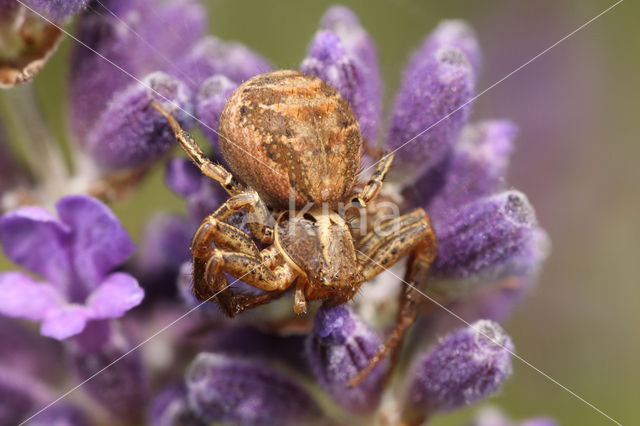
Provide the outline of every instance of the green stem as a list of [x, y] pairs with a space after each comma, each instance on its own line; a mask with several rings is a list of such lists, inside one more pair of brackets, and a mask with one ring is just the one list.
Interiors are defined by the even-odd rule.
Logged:
[[37, 187], [43, 191], [43, 195], [48, 201], [51, 197], [55, 200], [61, 191], [63, 191], [69, 179], [69, 171], [66, 166], [63, 155], [58, 142], [51, 133], [44, 119], [32, 84], [25, 84], [2, 92], [2, 106], [8, 122], [13, 127], [13, 133], [19, 142], [19, 147], [32, 174], [37, 181]]

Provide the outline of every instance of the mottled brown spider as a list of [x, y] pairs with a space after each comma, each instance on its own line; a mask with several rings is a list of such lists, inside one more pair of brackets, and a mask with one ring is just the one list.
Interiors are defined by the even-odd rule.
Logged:
[[[425, 275], [436, 253], [436, 240], [427, 215], [422, 208], [384, 222], [377, 231], [363, 234], [353, 232], [340, 205], [348, 203], [358, 209], [365, 209], [377, 196], [393, 159], [393, 153], [384, 153], [371, 179], [355, 191], [363, 146], [359, 125], [352, 108], [336, 90], [318, 78], [295, 71], [276, 71], [253, 77], [238, 87], [228, 100], [221, 115], [219, 129], [221, 150], [227, 163], [239, 180], [223, 167], [213, 163], [204, 155], [190, 135], [157, 103], [153, 106], [167, 118], [181, 146], [205, 175], [219, 182], [231, 197], [216, 211], [202, 221], [192, 240], [194, 294], [199, 301], [214, 299], [225, 313], [231, 317], [276, 298], [294, 286], [294, 310], [298, 315], [307, 312], [307, 300], [320, 300], [333, 305], [350, 301], [361, 285], [409, 254], [407, 281], [412, 283], [416, 275]], [[404, 332], [415, 319], [417, 299], [410, 287], [405, 286], [402, 293], [397, 323], [384, 346], [365, 369], [350, 384], [355, 385], [383, 358], [388, 350], [397, 347]], [[264, 291], [260, 295], [236, 294], [227, 284], [224, 272]], [[248, 223], [252, 236], [226, 222], [229, 216], [241, 210], [252, 217]], [[251, 236], [267, 247], [260, 251]]]

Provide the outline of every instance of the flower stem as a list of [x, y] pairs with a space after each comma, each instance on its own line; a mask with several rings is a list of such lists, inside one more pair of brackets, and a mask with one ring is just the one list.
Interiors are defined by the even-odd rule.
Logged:
[[58, 141], [54, 138], [45, 122], [40, 109], [33, 86], [29, 83], [5, 91], [0, 95], [8, 121], [13, 127], [26, 162], [33, 175], [37, 181], [37, 185], [48, 201], [57, 199], [60, 192], [64, 188], [69, 175]]

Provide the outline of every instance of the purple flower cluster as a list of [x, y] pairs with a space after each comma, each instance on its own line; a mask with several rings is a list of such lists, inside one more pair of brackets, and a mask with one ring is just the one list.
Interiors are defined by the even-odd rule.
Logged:
[[[336, 5], [325, 13], [299, 70], [317, 76], [336, 88], [354, 109], [367, 145], [397, 151], [386, 194], [402, 208], [423, 207], [429, 214], [438, 239], [438, 254], [420, 288], [463, 316], [466, 323], [451, 324], [448, 314], [425, 307], [401, 355], [404, 362], [383, 361], [357, 387], [348, 384], [379, 349], [395, 314], [395, 296], [402, 281], [391, 271], [364, 285], [352, 304], [312, 307], [309, 317], [294, 317], [290, 300], [276, 301], [233, 320], [187, 311], [196, 302], [184, 300], [175, 286], [190, 280], [190, 238], [198, 224], [227, 198], [224, 189], [204, 176], [184, 157], [164, 160], [166, 186], [185, 200], [187, 216], [162, 211], [149, 220], [138, 251], [113, 211], [70, 176], [52, 214], [51, 209], [32, 205], [10, 210], [0, 217], [0, 239], [6, 257], [26, 271], [0, 272], [0, 338], [16, 349], [0, 348], [0, 401], [0, 424], [20, 422], [56, 398], [55, 388], [70, 380], [66, 371], [53, 371], [66, 362], [83, 391], [102, 407], [95, 416], [100, 423], [172, 425], [203, 425], [216, 422], [253, 425], [334, 424], [383, 421], [418, 425], [435, 415], [476, 403], [496, 393], [511, 373], [512, 341], [499, 324], [532, 285], [550, 245], [525, 194], [506, 187], [505, 177], [518, 128], [507, 119], [468, 123], [482, 56], [472, 29], [462, 21], [443, 21], [419, 46], [408, 61], [387, 120], [383, 119], [383, 86], [375, 43], [352, 10]], [[244, 45], [206, 35], [206, 13], [198, 0], [120, 0], [51, 2], [27, 1], [28, 6], [58, 23], [79, 12], [74, 32], [89, 48], [73, 46], [69, 83], [69, 123], [75, 143], [72, 154], [82, 179], [98, 179], [102, 200], [121, 190], [121, 173], [128, 193], [151, 166], [158, 163], [176, 143], [167, 122], [150, 104], [159, 101], [186, 128], [198, 127], [210, 143], [210, 158], [223, 163], [218, 142], [217, 126], [227, 98], [246, 79], [274, 68], [267, 60]], [[5, 204], [51, 204], [36, 190], [45, 184], [33, 180], [8, 153], [0, 134], [0, 196]], [[95, 415], [93, 409], [63, 402], [38, 413], [31, 423], [84, 425]], [[548, 418], [515, 423], [497, 411], [482, 411], [473, 422], [478, 425], [553, 425]], [[39, 323], [41, 338], [13, 318]], [[22, 202], [17, 188], [26, 182], [31, 192]], [[0, 14], [12, 12], [9, 3], [0, 1]], [[368, 169], [376, 159], [365, 155], [362, 168]], [[180, 329], [168, 332], [167, 324]], [[242, 219], [239, 212], [230, 221]]]

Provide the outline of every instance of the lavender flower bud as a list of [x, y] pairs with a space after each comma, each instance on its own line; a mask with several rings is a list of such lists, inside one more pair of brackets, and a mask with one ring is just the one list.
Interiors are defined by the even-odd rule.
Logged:
[[[358, 18], [353, 11], [343, 6], [333, 6], [326, 11], [322, 19], [320, 27], [325, 30], [329, 30], [338, 37], [347, 54], [355, 63], [363, 78], [357, 94], [351, 94], [354, 99], [348, 99], [357, 114], [363, 137], [371, 142], [375, 142], [378, 132], [382, 109], [382, 80], [380, 73], [377, 50], [373, 41], [368, 33], [361, 25]], [[325, 70], [325, 75], [316, 74], [331, 84], [329, 77], [331, 66]], [[336, 86], [345, 97], [350, 93], [348, 89], [343, 90]], [[340, 86], [344, 87], [344, 83]]]
[[511, 353], [513, 349], [512, 342], [499, 325], [490, 321], [481, 320], [475, 323], [470, 327], [459, 330], [443, 338], [437, 346], [419, 358], [412, 367], [406, 392], [406, 405], [404, 411], [404, 418], [426, 416], [439, 411], [450, 411], [479, 401], [498, 391], [502, 383], [511, 373]]
[[344, 305], [333, 307], [324, 306], [318, 311], [314, 320], [314, 328], [307, 341], [307, 352], [312, 370], [321, 387], [341, 406], [351, 411], [359, 413], [365, 413], [375, 409], [380, 400], [384, 375], [387, 368], [385, 364], [380, 364], [358, 386], [349, 387], [348, 382], [367, 366], [368, 362], [376, 353], [381, 343], [379, 336], [374, 332], [348, 307]]
[[167, 1], [145, 0], [112, 0], [100, 2], [107, 7], [96, 4], [79, 19], [76, 33], [81, 42], [89, 46], [92, 50], [78, 44], [73, 47], [71, 60], [69, 88], [70, 120], [77, 142], [83, 146], [87, 144], [87, 136], [115, 95], [132, 84], [132, 76], [139, 79], [155, 71], [164, 71], [191, 84], [190, 78], [191, 70], [181, 65], [180, 60], [206, 32], [207, 13], [197, 0], [177, 0]]
[[428, 49], [434, 52], [445, 46], [453, 47], [463, 52], [473, 69], [475, 77], [479, 74], [481, 63], [481, 50], [474, 30], [468, 23], [462, 20], [443, 20], [432, 32], [428, 39]]
[[421, 199], [429, 199], [429, 194], [435, 194], [430, 201], [426, 201], [427, 210], [435, 223], [452, 216], [462, 206], [476, 200], [481, 197], [493, 194], [504, 186], [504, 180], [509, 162], [509, 158], [513, 150], [513, 142], [517, 133], [517, 127], [511, 122], [507, 120], [492, 120], [466, 126], [462, 131], [459, 141], [455, 146], [449, 163], [446, 168], [446, 174], [444, 184], [437, 188], [438, 182], [430, 176], [419, 179], [416, 190], [422, 195]]
[[322, 419], [318, 406], [304, 389], [288, 378], [258, 362], [211, 353], [201, 353], [191, 364], [186, 375], [186, 384], [191, 407], [203, 421], [250, 425], [287, 425], [308, 424], [311, 420]]
[[497, 195], [481, 199], [464, 207], [448, 221], [434, 224], [438, 241], [438, 254], [429, 272], [432, 277], [445, 280], [450, 279], [473, 278], [496, 279], [511, 275], [522, 275], [536, 268], [545, 257], [548, 250], [548, 241], [545, 233], [537, 225], [533, 208], [524, 194], [516, 191], [507, 191]]
[[473, 70], [462, 52], [452, 47], [444, 47], [433, 52], [430, 46], [430, 39], [427, 39], [411, 59], [405, 72], [401, 87], [395, 98], [392, 116], [386, 144], [389, 149], [396, 150], [396, 164], [403, 166], [395, 168], [398, 179], [414, 177], [440, 165], [446, 160], [470, 113], [470, 100], [473, 94], [474, 81]]
[[145, 299], [163, 296], [173, 298], [176, 294], [175, 282], [182, 263], [190, 259], [191, 255], [189, 248], [195, 225], [182, 216], [167, 212], [163, 212], [152, 216], [145, 227], [140, 248], [134, 266], [138, 278], [143, 288], [147, 289]]
[[16, 371], [12, 366], [0, 364], [0, 424], [7, 425], [13, 425], [18, 424], [30, 415], [42, 405], [45, 405], [51, 397], [50, 392], [40, 383], [31, 378]]
[[221, 152], [218, 143], [218, 128], [220, 116], [226, 102], [237, 86], [237, 84], [223, 75], [219, 74], [211, 77], [203, 82], [196, 99], [196, 114], [200, 121], [199, 124], [201, 130], [211, 143], [216, 154], [221, 157]]
[[201, 39], [187, 54], [181, 61], [183, 69], [187, 70], [195, 81], [196, 87], [200, 86], [204, 80], [217, 74], [222, 74], [232, 81], [238, 84], [256, 75], [271, 71], [272, 67], [267, 60], [244, 45], [238, 42], [225, 42], [213, 36], [206, 36]]
[[149, 416], [149, 424], [156, 426], [206, 426], [205, 422], [201, 421], [191, 409], [188, 402], [185, 384], [181, 383], [167, 388], [156, 397], [151, 406]]
[[112, 414], [120, 419], [135, 420], [140, 416], [149, 396], [149, 385], [148, 378], [138, 351], [129, 353], [130, 346], [124, 336], [105, 321], [95, 321], [88, 324], [87, 328], [75, 338], [77, 345], [71, 347], [71, 357], [79, 382], [92, 378], [83, 385], [83, 389], [96, 401], [102, 405]]
[[374, 78], [378, 82], [377, 87], [381, 86], [380, 82], [378, 54], [374, 41], [362, 26], [356, 14], [351, 10], [345, 6], [337, 5], [329, 8], [322, 17], [320, 27], [323, 29], [330, 30], [338, 36], [350, 55], [362, 63], [367, 73], [371, 73], [370, 78]]
[[40, 0], [21, 0], [28, 6], [52, 21], [62, 21], [76, 13], [82, 9], [88, 4], [89, 0], [66, 0], [62, 1]]
[[182, 82], [162, 72], [155, 72], [144, 78], [142, 84], [135, 83], [116, 95], [90, 133], [86, 146], [95, 163], [103, 169], [114, 169], [144, 164], [154, 160], [167, 151], [175, 142], [175, 138], [164, 117], [150, 107], [150, 102], [155, 99], [176, 116], [183, 126], [189, 127], [191, 120], [186, 111], [191, 110], [189, 90]]
[[381, 112], [379, 87], [374, 91], [374, 82], [367, 81], [371, 74], [365, 70], [364, 65], [348, 53], [338, 36], [331, 31], [321, 30], [316, 35], [310, 46], [308, 55], [301, 64], [300, 69], [304, 73], [317, 76], [338, 90], [351, 106], [356, 114], [364, 139], [375, 140]]
[[185, 158], [173, 158], [167, 164], [165, 178], [166, 185], [177, 194], [186, 198], [187, 208], [190, 218], [194, 224], [194, 228], [208, 215], [217, 209], [228, 197], [226, 191], [216, 182], [204, 176], [194, 164], [189, 160]]
[[89, 426], [90, 424], [85, 414], [73, 406], [61, 403], [57, 403], [36, 416], [27, 423], [30, 426]]

